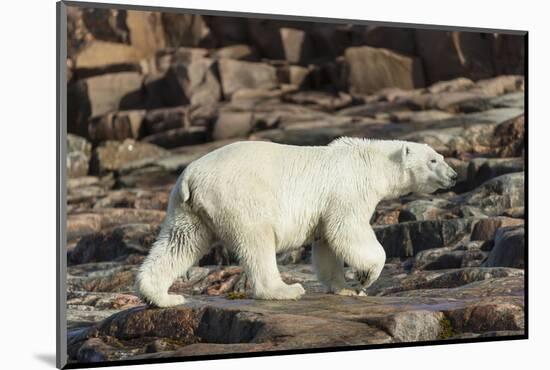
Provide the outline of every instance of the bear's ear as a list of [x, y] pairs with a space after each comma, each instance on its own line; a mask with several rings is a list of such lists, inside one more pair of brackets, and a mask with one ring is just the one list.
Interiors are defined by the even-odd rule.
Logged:
[[404, 144], [402, 147], [401, 155], [402, 163], [405, 169], [406, 168], [410, 168], [412, 163], [412, 158], [413, 154], [412, 154], [410, 146], [408, 144]]

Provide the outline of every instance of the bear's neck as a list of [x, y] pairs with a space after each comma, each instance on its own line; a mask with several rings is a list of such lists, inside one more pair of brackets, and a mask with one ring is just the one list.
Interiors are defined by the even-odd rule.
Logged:
[[384, 146], [379, 146], [377, 142], [369, 143], [370, 150], [360, 152], [363, 158], [363, 165], [367, 167], [365, 173], [370, 175], [364, 177], [365, 185], [365, 195], [369, 197], [371, 201], [376, 201], [376, 204], [383, 200], [395, 199], [412, 192], [412, 180], [410, 174], [404, 170], [400, 163], [391, 158], [396, 152], [399, 153], [400, 147], [393, 148], [392, 144], [388, 146], [386, 141]]

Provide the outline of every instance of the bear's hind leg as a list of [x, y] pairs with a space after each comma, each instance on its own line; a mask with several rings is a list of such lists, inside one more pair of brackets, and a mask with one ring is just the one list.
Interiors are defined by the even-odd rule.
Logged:
[[317, 241], [313, 244], [312, 253], [312, 263], [319, 281], [325, 285], [330, 293], [349, 296], [358, 295], [361, 293], [346, 283], [344, 272], [344, 264], [342, 260], [336, 256], [336, 255], [324, 241]]
[[196, 215], [188, 213], [166, 221], [148, 255], [140, 267], [136, 279], [136, 291], [144, 300], [158, 307], [169, 307], [184, 303], [184, 296], [168, 294], [168, 290], [175, 280], [186, 273], [189, 268], [195, 264], [208, 249], [212, 240], [211, 233]]
[[236, 251], [239, 256], [251, 283], [255, 298], [259, 299], [274, 300], [295, 300], [302, 296], [305, 292], [304, 288], [298, 283], [287, 285], [281, 278], [276, 261], [276, 251], [273, 230], [267, 227], [262, 231], [256, 230], [247, 234], [247, 238], [236, 245]]

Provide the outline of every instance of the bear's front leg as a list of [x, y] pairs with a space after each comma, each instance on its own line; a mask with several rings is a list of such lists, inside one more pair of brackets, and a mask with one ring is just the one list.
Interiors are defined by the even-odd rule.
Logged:
[[327, 289], [331, 293], [347, 296], [366, 295], [362, 290], [355, 289], [348, 284], [345, 279], [344, 264], [342, 260], [338, 258], [331, 248], [327, 244], [325, 241], [320, 240], [315, 242], [312, 249], [312, 263], [318, 279]]
[[358, 276], [363, 289], [368, 288], [372, 283], [378, 279], [385, 263], [386, 255], [382, 246], [378, 241], [375, 234], [370, 225], [365, 226], [361, 225], [355, 220], [340, 220], [341, 223], [338, 228], [334, 228], [335, 232], [327, 235], [327, 244], [337, 257], [358, 271]]

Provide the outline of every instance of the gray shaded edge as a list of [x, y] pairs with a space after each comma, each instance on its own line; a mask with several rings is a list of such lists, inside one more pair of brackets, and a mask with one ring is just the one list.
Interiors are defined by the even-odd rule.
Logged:
[[66, 172], [67, 119], [66, 71], [67, 45], [67, 13], [66, 4], [62, 2], [56, 2], [56, 9], [57, 25], [56, 40], [57, 50], [56, 55], [57, 59], [56, 68], [56, 91], [56, 141], [57, 152], [56, 159], [56, 193], [57, 203], [56, 226], [57, 233], [56, 284], [57, 288], [56, 327], [56, 368], [62, 369], [67, 363], [67, 332], [66, 309], [66, 274], [67, 270], [65, 249], [66, 243], [66, 193], [67, 189]]
[[316, 22], [339, 24], [370, 25], [371, 26], [400, 27], [431, 30], [446, 31], [458, 31], [471, 32], [494, 33], [517, 35], [524, 35], [529, 32], [525, 30], [498, 29], [492, 28], [468, 27], [412, 23], [398, 22], [391, 22], [367, 20], [328, 18], [320, 17], [289, 15], [241, 12], [217, 10], [192, 9], [169, 7], [140, 5], [99, 3], [95, 2], [61, 1], [67, 6], [94, 8], [103, 8], [127, 10], [150, 11], [168, 12], [205, 15], [266, 19], [295, 21]]

